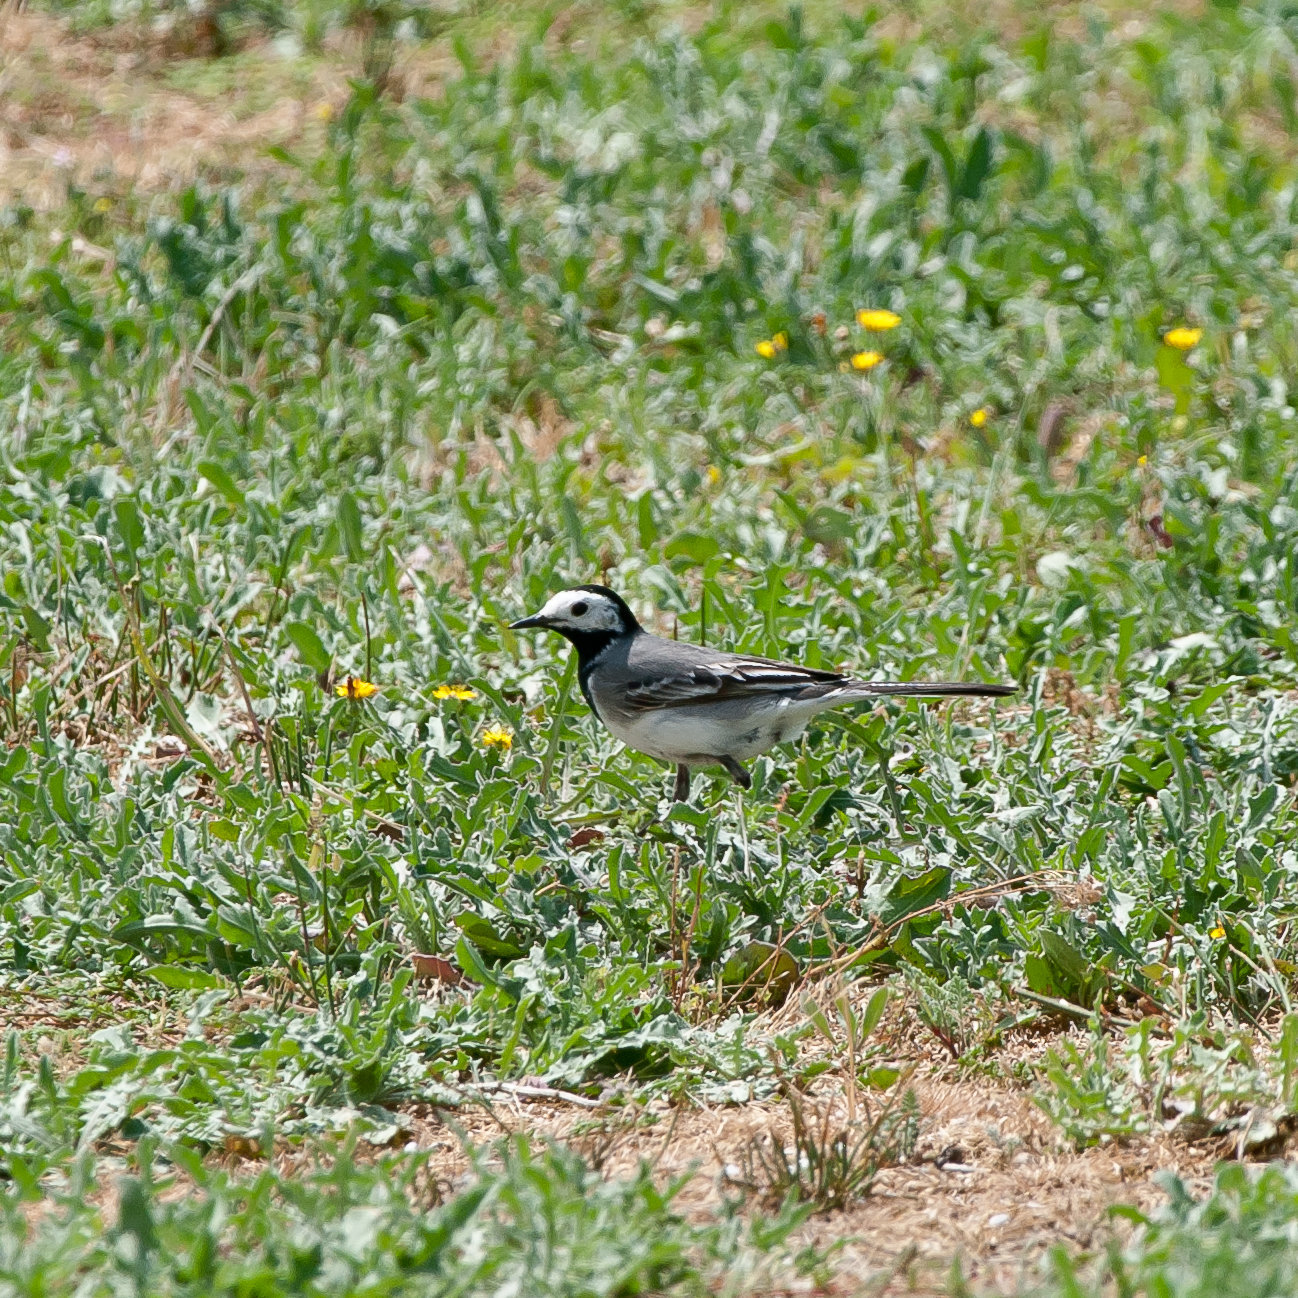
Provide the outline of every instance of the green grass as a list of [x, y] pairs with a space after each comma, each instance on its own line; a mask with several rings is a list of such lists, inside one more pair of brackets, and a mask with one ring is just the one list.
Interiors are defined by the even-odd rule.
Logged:
[[[533, 1150], [522, 1140], [503, 1146], [493, 1165], [481, 1164], [455, 1196], [446, 1200], [424, 1157], [387, 1158], [367, 1165], [343, 1156], [330, 1168], [311, 1168], [288, 1180], [268, 1171], [240, 1181], [189, 1154], [162, 1168], [142, 1146], [137, 1173], [119, 1180], [115, 1215], [85, 1200], [85, 1167], [76, 1164], [66, 1190], [53, 1196], [34, 1247], [19, 1246], [25, 1233], [21, 1210], [7, 1207], [0, 1256], [0, 1292], [222, 1294], [407, 1294], [526, 1291], [540, 1295], [717, 1292], [738, 1277], [762, 1282], [763, 1264], [742, 1222], [732, 1219], [711, 1227], [691, 1227], [672, 1205], [680, 1187], [656, 1188], [646, 1171], [626, 1183], [607, 1183], [562, 1149]], [[777, 1245], [798, 1218], [789, 1213], [760, 1239], [765, 1249]], [[181, 1177], [191, 1180], [183, 1196], [173, 1193]], [[76, 1287], [92, 1276], [93, 1289]]]
[[[1138, 32], [1093, 12], [1068, 36], [1017, 10], [1011, 30], [980, 33], [938, 14], [931, 40], [829, 13], [700, 11], [685, 34], [648, 15], [637, 39], [592, 53], [553, 38], [498, 58], [468, 39], [443, 96], [397, 103], [359, 84], [321, 152], [149, 198], [82, 176], [57, 212], [0, 212], [0, 955], [5, 994], [53, 992], [95, 1031], [55, 1068], [17, 1015], [0, 1093], [1, 1293], [88, 1280], [89, 1292], [236, 1292], [264, 1264], [266, 1292], [358, 1293], [372, 1264], [393, 1293], [443, 1247], [470, 1293], [507, 1282], [507, 1223], [491, 1212], [477, 1280], [459, 1273], [483, 1205], [518, 1180], [553, 1187], [597, 1254], [627, 1216], [667, 1240], [619, 1280], [591, 1259], [556, 1262], [554, 1293], [710, 1285], [720, 1238], [674, 1217], [646, 1178], [593, 1191], [567, 1153], [522, 1155], [428, 1217], [360, 1169], [354, 1194], [381, 1196], [358, 1244], [302, 1243], [328, 1282], [303, 1279], [291, 1247], [230, 1261], [240, 1231], [296, 1234], [326, 1185], [269, 1172], [244, 1186], [202, 1160], [231, 1138], [299, 1148], [400, 1135], [402, 1106], [508, 1078], [690, 1101], [773, 1094], [810, 1026], [774, 1041], [723, 970], [777, 946], [806, 974], [918, 972], [940, 1027], [940, 987], [987, 1007], [988, 1037], [947, 1047], [976, 1056], [1008, 1023], [1101, 1012], [1110, 1028], [1040, 1070], [1043, 1105], [1072, 1143], [1140, 1137], [1167, 1122], [1163, 1099], [1183, 1098], [1205, 1132], [1249, 1103], [1292, 1104], [1291, 1002], [1294, 970], [1298, 461], [1293, 400], [1298, 251], [1291, 130], [1294, 25], [1282, 8], [1216, 5], [1195, 21], [1148, 15]], [[505, 624], [561, 584], [606, 578], [662, 631], [880, 676], [1015, 680], [1022, 694], [1000, 708], [893, 705], [836, 719], [757, 763], [749, 797], [703, 779], [692, 807], [668, 807], [669, 772], [611, 742], [582, 707], [560, 644], [513, 637]], [[1175, 1200], [1131, 1274], [1206, 1276], [1211, 1248], [1178, 1244], [1196, 1212]], [[113, 1234], [79, 1188], [110, 1181], [121, 1158], [138, 1163]], [[411, 982], [411, 953], [442, 954], [472, 979], [460, 988]], [[1293, 1222], [1292, 1197], [1269, 1172], [1254, 1192], [1269, 1231]], [[149, 1159], [183, 1170], [199, 1192], [180, 1206], [156, 1199]], [[853, 322], [865, 305], [900, 314], [897, 330], [870, 335]], [[520, 1197], [517, 1229], [544, 1235], [547, 1209]], [[1182, 323], [1205, 330], [1188, 356], [1160, 341]], [[336, 697], [349, 674], [382, 686], [368, 701]], [[1156, 1005], [1169, 1035], [1125, 1025]], [[886, 362], [859, 374], [849, 356], [875, 347]], [[167, 1236], [208, 1250], [203, 1272]]]
[[1254, 1175], [1238, 1164], [1220, 1168], [1211, 1195], [1197, 1200], [1186, 1186], [1172, 1177], [1167, 1183], [1168, 1205], [1149, 1215], [1122, 1209], [1119, 1214], [1137, 1224], [1134, 1244], [1111, 1249], [1098, 1276], [1092, 1281], [1079, 1277], [1072, 1263], [1062, 1253], [1053, 1258], [1059, 1293], [1073, 1295], [1105, 1292], [1154, 1293], [1190, 1298], [1193, 1294], [1272, 1298], [1292, 1292], [1294, 1215], [1297, 1208], [1292, 1170], [1279, 1162]]

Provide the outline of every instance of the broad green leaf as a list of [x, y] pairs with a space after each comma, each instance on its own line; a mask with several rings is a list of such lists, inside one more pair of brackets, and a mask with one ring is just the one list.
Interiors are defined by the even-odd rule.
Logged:
[[214, 460], [199, 461], [196, 467], [198, 473], [210, 482], [231, 505], [238, 506], [244, 504], [245, 499], [244, 494], [226, 468]]
[[501, 960], [514, 960], [526, 954], [524, 949], [498, 933], [486, 918], [474, 912], [465, 911], [453, 917], [452, 921], [464, 935], [482, 954]]
[[360, 562], [365, 556], [363, 537], [363, 523], [361, 513], [355, 497], [351, 493], [345, 491], [339, 495], [337, 506], [337, 518], [343, 545], [349, 559], [353, 562]]
[[317, 634], [309, 624], [299, 621], [286, 623], [284, 627], [285, 632], [293, 643], [304, 663], [318, 673], [327, 673], [331, 666], [331, 658]]

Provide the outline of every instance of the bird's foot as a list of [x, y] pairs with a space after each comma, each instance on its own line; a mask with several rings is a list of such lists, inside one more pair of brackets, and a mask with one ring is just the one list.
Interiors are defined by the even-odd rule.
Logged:
[[721, 764], [736, 784], [746, 790], [752, 787], [752, 779], [750, 773], [731, 757], [722, 757]]

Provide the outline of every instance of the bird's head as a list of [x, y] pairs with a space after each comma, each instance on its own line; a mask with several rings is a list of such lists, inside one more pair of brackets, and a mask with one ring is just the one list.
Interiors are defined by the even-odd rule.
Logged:
[[640, 631], [639, 623], [625, 601], [611, 589], [598, 585], [584, 585], [559, 592], [551, 597], [537, 613], [509, 624], [513, 630], [536, 628], [553, 629], [580, 647]]

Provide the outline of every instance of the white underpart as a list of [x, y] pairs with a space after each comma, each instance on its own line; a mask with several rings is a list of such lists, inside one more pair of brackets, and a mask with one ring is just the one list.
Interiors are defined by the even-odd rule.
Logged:
[[850, 690], [808, 699], [773, 696], [767, 700], [747, 699], [730, 703], [707, 702], [699, 705], [649, 709], [632, 717], [604, 718], [611, 732], [627, 746], [667, 762], [690, 765], [700, 764], [726, 756], [742, 763], [782, 743], [798, 738], [817, 713], [861, 699]]

